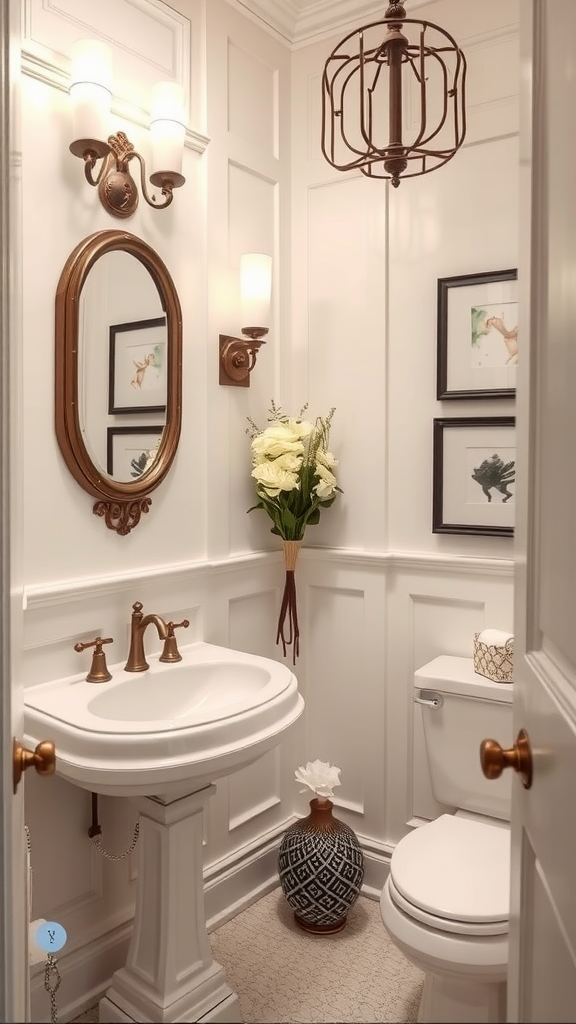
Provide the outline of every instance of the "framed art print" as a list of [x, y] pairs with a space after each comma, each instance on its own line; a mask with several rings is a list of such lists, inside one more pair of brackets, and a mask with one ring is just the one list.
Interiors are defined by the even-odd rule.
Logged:
[[108, 414], [116, 414], [151, 412], [164, 412], [166, 408], [167, 382], [167, 332], [166, 317], [155, 318], [112, 325], [109, 329], [109, 381]]
[[158, 425], [134, 427], [130, 426], [111, 427], [107, 428], [107, 472], [115, 481], [124, 482], [130, 482], [138, 479], [146, 472], [154, 458], [162, 436], [163, 424]]
[[494, 536], [512, 536], [514, 532], [516, 463], [515, 419], [510, 417], [433, 419], [433, 533], [440, 533]]
[[518, 292], [517, 269], [505, 270], [438, 279], [437, 293], [437, 399], [514, 398], [516, 386], [516, 371], [519, 355], [518, 324]]

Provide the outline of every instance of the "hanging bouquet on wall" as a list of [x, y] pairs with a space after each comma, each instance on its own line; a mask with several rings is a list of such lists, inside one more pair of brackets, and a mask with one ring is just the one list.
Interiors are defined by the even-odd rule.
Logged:
[[279, 618], [276, 642], [282, 641], [284, 657], [292, 644], [294, 665], [299, 652], [299, 633], [295, 581], [295, 570], [298, 552], [307, 526], [318, 524], [322, 508], [330, 508], [340, 490], [334, 472], [337, 462], [328, 447], [330, 427], [335, 408], [331, 409], [326, 417], [317, 417], [314, 423], [302, 418], [308, 406], [303, 407], [297, 419], [285, 416], [272, 400], [267, 428], [261, 429], [250, 419], [246, 433], [251, 437], [252, 471], [258, 502], [247, 511], [263, 509], [274, 523], [270, 532], [282, 538], [286, 571], [285, 585]]

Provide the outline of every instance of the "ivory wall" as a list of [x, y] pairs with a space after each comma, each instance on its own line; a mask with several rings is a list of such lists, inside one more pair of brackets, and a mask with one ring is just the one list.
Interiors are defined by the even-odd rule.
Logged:
[[[189, 637], [280, 658], [274, 642], [283, 575], [280, 553], [264, 516], [245, 514], [252, 501], [246, 416], [263, 423], [272, 396], [290, 413], [308, 401], [311, 416], [336, 406], [332, 441], [344, 493], [307, 536], [297, 575], [302, 654], [296, 668], [307, 711], [290, 737], [259, 763], [219, 784], [205, 826], [206, 908], [211, 925], [222, 921], [275, 884], [278, 840], [293, 815], [306, 813], [307, 798], [293, 781], [293, 768], [316, 756], [342, 767], [337, 813], [358, 832], [366, 853], [366, 891], [378, 895], [393, 845], [412, 825], [439, 812], [428, 787], [419, 723], [410, 700], [413, 670], [439, 653], [470, 654], [472, 633], [486, 625], [512, 628], [512, 542], [504, 539], [441, 537], [431, 533], [431, 446], [434, 415], [513, 415], [513, 402], [435, 402], [435, 306], [437, 277], [517, 266], [518, 1], [441, 0], [423, 13], [452, 31], [468, 55], [470, 129], [466, 146], [447, 168], [389, 191], [384, 184], [333, 172], [320, 156], [320, 74], [328, 52], [343, 32], [318, 31], [290, 46], [278, 4], [254, 4], [255, 16], [233, 0], [113, 0], [118, 17], [107, 19], [104, 3], [28, 0], [23, 7], [24, 390], [25, 430], [22, 446], [26, 599], [24, 629], [26, 685], [80, 670], [73, 644], [101, 633], [115, 637], [108, 663], [125, 658], [132, 602], [173, 619], [190, 618]], [[67, 256], [83, 236], [118, 226], [144, 238], [166, 262], [180, 295], [184, 322], [183, 424], [178, 456], [146, 519], [128, 538], [107, 532], [62, 461], [53, 430], [53, 324], [55, 287]], [[26, 777], [26, 804], [33, 849], [35, 915], [62, 921], [69, 935], [59, 999], [62, 1016], [94, 1002], [125, 955], [134, 901], [135, 860], [103, 861], [88, 840], [89, 795], [60, 781]], [[160, 77], [184, 82], [191, 99], [183, 187], [162, 214], [142, 204], [130, 222], [112, 222], [84, 181], [81, 163], [68, 153], [67, 74], [73, 38], [112, 33], [115, 56], [115, 128], [124, 127], [137, 148], [147, 153], [146, 90]], [[237, 269], [240, 254], [257, 248], [274, 255], [273, 324], [248, 390], [218, 387], [217, 334], [239, 332]], [[117, 853], [130, 843], [135, 819], [129, 800], [100, 799], [105, 846]], [[34, 977], [33, 1019], [49, 1020], [49, 1006], [40, 975]]]

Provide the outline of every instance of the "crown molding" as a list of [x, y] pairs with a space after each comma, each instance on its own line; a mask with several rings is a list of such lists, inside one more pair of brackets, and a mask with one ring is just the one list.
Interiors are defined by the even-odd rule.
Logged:
[[[349, 26], [350, 30], [369, 21], [377, 21], [383, 19], [387, 6], [386, 0], [226, 0], [240, 12], [249, 16], [288, 43], [301, 46], [325, 37]], [[436, 3], [438, 0], [405, 0], [406, 12]]]

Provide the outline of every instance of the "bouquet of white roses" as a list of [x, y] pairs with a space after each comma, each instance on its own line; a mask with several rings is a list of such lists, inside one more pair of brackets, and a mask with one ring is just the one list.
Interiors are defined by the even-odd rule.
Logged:
[[[246, 433], [251, 437], [252, 471], [258, 502], [247, 511], [263, 509], [272, 521], [271, 532], [282, 537], [286, 561], [286, 582], [278, 627], [277, 644], [282, 638], [284, 655], [288, 644], [293, 643], [294, 663], [299, 650], [299, 640], [294, 573], [298, 549], [303, 538], [306, 526], [318, 524], [322, 508], [330, 508], [340, 490], [334, 471], [337, 463], [328, 446], [331, 421], [335, 410], [331, 409], [326, 417], [317, 417], [314, 423], [302, 418], [307, 406], [303, 407], [297, 419], [285, 416], [272, 400], [267, 428], [261, 429], [250, 419]], [[288, 615], [290, 628], [288, 639], [284, 635], [284, 622]]]

